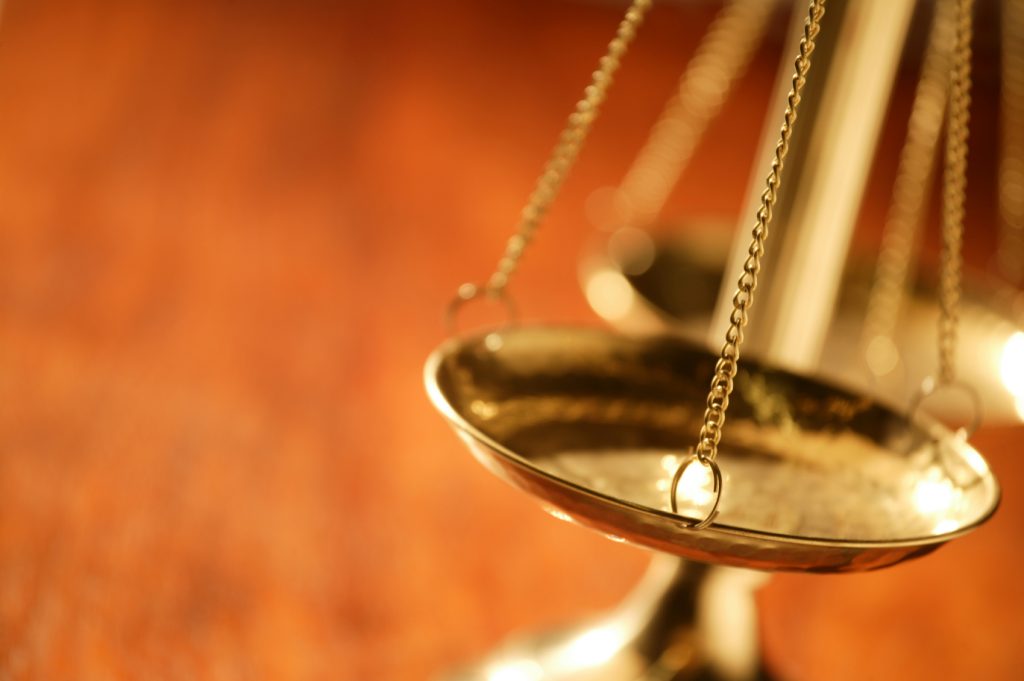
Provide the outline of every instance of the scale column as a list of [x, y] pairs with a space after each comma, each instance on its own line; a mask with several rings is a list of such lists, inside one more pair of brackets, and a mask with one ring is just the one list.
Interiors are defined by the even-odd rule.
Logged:
[[[785, 181], [780, 189], [763, 264], [763, 272], [746, 335], [745, 350], [782, 367], [799, 372], [816, 370], [833, 312], [854, 226], [915, 3], [911, 0], [833, 0], [825, 15], [814, 55], [814, 70], [806, 86], [786, 165]], [[714, 348], [721, 344], [733, 307], [732, 300], [747, 252], [750, 225], [761, 202], [765, 168], [769, 166], [778, 135], [777, 122], [772, 116], [766, 126], [749, 194], [718, 299], [709, 338]], [[781, 66], [772, 112], [783, 108], [790, 86], [793, 67], [787, 58]], [[795, 32], [787, 44], [796, 44], [802, 29], [803, 11], [796, 12]]]

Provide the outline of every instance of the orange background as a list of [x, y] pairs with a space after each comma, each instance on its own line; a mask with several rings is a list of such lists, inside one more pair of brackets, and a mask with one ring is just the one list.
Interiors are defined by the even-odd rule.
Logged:
[[[422, 394], [421, 363], [443, 336], [441, 310], [460, 282], [487, 275], [538, 172], [622, 11], [618, 3], [403, 1], [301, 2], [10, 0], [0, 37], [0, 679], [420, 679], [483, 651], [513, 630], [552, 624], [607, 608], [626, 592], [644, 568], [645, 554], [548, 518], [527, 498], [490, 477], [467, 456]], [[925, 559], [877, 573], [835, 577], [779, 575], [761, 593], [767, 656], [794, 681], [857, 679], [1018, 679], [1024, 664], [1024, 587], [1020, 530], [1024, 512], [1023, 428], [987, 428], [974, 439], [1000, 476], [1006, 499], [994, 522]], [[512, 287], [529, 318], [591, 321], [576, 280], [575, 259], [593, 236], [582, 207], [593, 188], [616, 183], [714, 10], [701, 4], [656, 8], [639, 36], [579, 165]], [[738, 217], [784, 30], [784, 21], [709, 134], [674, 200], [674, 214]], [[970, 258], [983, 265], [992, 248], [996, 73], [981, 54], [972, 157]], [[911, 67], [902, 77], [857, 239], [870, 250], [885, 208], [914, 74]]]

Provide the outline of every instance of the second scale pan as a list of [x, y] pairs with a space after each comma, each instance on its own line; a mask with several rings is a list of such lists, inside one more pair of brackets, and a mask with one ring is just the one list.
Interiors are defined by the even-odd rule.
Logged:
[[[713, 228], [678, 231], [670, 238], [654, 238], [639, 229], [622, 230], [583, 260], [581, 271], [582, 284], [593, 309], [614, 327], [625, 332], [649, 332], [672, 331], [701, 345], [707, 343], [710, 321], [728, 256], [728, 231]], [[935, 345], [939, 312], [934, 278], [919, 277], [906, 299], [892, 340], [899, 360], [895, 371], [872, 379], [860, 345], [871, 284], [871, 267], [854, 261], [843, 277], [835, 314], [827, 336], [818, 373], [825, 378], [895, 404], [908, 404], [924, 379], [935, 371], [937, 364]], [[978, 392], [986, 424], [1024, 422], [1024, 293], [976, 274], [966, 280], [959, 319], [960, 377]], [[942, 418], [961, 421], [966, 406], [962, 394], [941, 391], [925, 402], [923, 408]]]
[[676, 336], [628, 337], [603, 330], [573, 327], [512, 327], [496, 332], [448, 341], [432, 354], [426, 366], [426, 385], [432, 400], [481, 463], [498, 476], [541, 500], [550, 512], [617, 538], [698, 561], [760, 569], [835, 572], [875, 569], [923, 554], [972, 529], [995, 511], [999, 497], [998, 485], [984, 459], [961, 438], [926, 417], [912, 421], [870, 400], [822, 383], [749, 362], [741, 362], [718, 459], [724, 480], [720, 512], [712, 525], [698, 531], [669, 510], [668, 488], [681, 456], [695, 441], [716, 356]]

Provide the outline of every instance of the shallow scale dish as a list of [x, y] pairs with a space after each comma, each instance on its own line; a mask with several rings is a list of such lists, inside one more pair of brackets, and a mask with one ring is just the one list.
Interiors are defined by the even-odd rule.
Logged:
[[999, 486], [982, 456], [962, 439], [926, 416], [910, 420], [887, 407], [826, 384], [745, 361], [741, 363], [718, 458], [724, 481], [720, 513], [711, 526], [695, 531], [669, 509], [668, 486], [682, 455], [696, 440], [716, 356], [675, 336], [627, 337], [603, 330], [578, 327], [514, 326], [495, 332], [449, 340], [431, 355], [425, 369], [428, 395], [483, 465], [504, 480], [540, 499], [550, 512], [616, 538], [699, 561], [759, 569], [835, 572], [880, 568], [925, 553], [979, 525], [993, 513], [999, 501]]

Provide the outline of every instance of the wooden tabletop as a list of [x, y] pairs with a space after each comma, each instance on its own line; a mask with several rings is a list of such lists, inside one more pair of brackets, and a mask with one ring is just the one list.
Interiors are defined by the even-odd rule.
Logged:
[[[493, 264], [547, 152], [619, 18], [618, 3], [405, 1], [351, 2], [8, 0], [0, 39], [0, 680], [420, 679], [486, 650], [511, 631], [562, 622], [609, 607], [628, 590], [646, 564], [646, 554], [552, 519], [473, 463], [428, 403], [421, 387], [422, 361], [443, 335], [440, 311], [459, 283], [484, 276]], [[767, 656], [791, 679], [1018, 679], [1024, 664], [1024, 579], [1020, 578], [1024, 508], [1024, 428], [990, 426], [975, 437], [1004, 486], [1004, 504], [993, 522], [927, 558], [881, 572], [850, 576], [777, 576], [761, 593]], [[575, 259], [593, 238], [584, 206], [594, 188], [616, 183], [712, 13], [702, 4], [658, 8], [649, 19], [574, 174], [515, 283], [517, 299], [529, 318], [592, 321], [576, 282]], [[677, 214], [737, 218], [780, 46], [768, 45], [698, 152], [672, 205]], [[970, 256], [983, 263], [993, 243], [994, 86], [981, 83], [977, 95]], [[871, 244], [883, 214], [913, 73], [905, 73], [864, 213], [863, 244]]]

